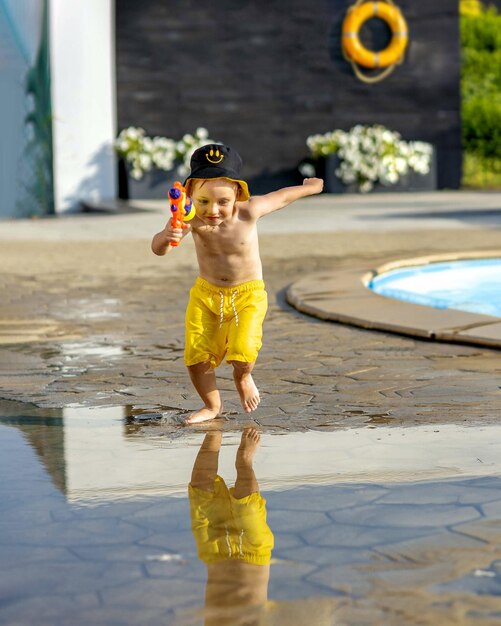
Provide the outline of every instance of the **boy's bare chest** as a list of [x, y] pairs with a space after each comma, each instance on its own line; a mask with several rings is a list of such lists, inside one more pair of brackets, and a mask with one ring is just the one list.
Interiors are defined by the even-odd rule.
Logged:
[[208, 253], [239, 254], [245, 254], [257, 244], [257, 230], [255, 224], [244, 224], [210, 227], [198, 229], [193, 234], [197, 248], [201, 248]]

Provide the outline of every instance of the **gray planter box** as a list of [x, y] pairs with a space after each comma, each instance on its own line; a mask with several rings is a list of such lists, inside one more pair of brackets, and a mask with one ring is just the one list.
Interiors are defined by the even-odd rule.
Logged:
[[120, 197], [127, 199], [166, 199], [169, 190], [173, 185], [176, 180], [181, 180], [175, 169], [167, 171], [155, 169], [148, 172], [139, 180], [132, 178], [126, 164], [121, 162], [121, 171], [123, 183], [121, 186]]
[[[397, 183], [387, 186], [377, 183], [369, 193], [394, 192], [432, 191], [437, 189], [437, 172], [435, 151], [433, 151], [431, 160], [430, 169], [428, 174], [423, 175], [410, 171], [406, 175], [401, 177]], [[346, 185], [336, 176], [335, 171], [339, 166], [340, 160], [337, 155], [330, 155], [317, 161], [317, 175], [324, 179], [324, 192], [329, 193], [360, 193], [356, 184], [352, 184]]]

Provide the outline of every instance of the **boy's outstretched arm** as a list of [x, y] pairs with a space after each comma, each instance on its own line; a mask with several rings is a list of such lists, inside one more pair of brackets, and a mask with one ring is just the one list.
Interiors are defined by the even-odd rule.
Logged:
[[281, 189], [262, 196], [251, 197], [248, 203], [249, 209], [257, 218], [283, 208], [297, 200], [311, 195], [315, 195], [321, 192], [323, 188], [323, 180], [319, 178], [305, 178], [302, 185], [287, 187]]

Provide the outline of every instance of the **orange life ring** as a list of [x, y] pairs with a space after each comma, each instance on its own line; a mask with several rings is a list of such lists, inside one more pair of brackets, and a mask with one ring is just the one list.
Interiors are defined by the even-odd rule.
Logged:
[[[399, 8], [391, 2], [365, 2], [354, 6], [349, 9], [344, 21], [342, 29], [342, 43], [344, 52], [348, 59], [366, 68], [384, 68], [398, 63], [402, 58], [408, 43], [408, 31], [407, 24]], [[387, 23], [392, 33], [392, 38], [387, 48], [378, 52], [367, 49], [361, 42], [359, 36], [360, 29], [364, 22], [375, 17], [379, 18]]]

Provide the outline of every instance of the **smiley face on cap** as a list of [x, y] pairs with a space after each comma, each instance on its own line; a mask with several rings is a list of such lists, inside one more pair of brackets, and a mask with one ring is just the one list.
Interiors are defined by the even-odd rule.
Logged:
[[211, 148], [209, 152], [205, 154], [206, 160], [213, 164], [217, 164], [221, 162], [224, 158], [224, 154], [218, 149], [216, 148], [215, 150]]
[[190, 165], [191, 171], [184, 183], [185, 187], [190, 179], [206, 179], [225, 178], [238, 183], [240, 189], [239, 196], [239, 200], [242, 201], [249, 199], [250, 195], [247, 183], [241, 177], [242, 160], [239, 154], [231, 147], [223, 144], [213, 144], [202, 146], [194, 151], [190, 160]]

